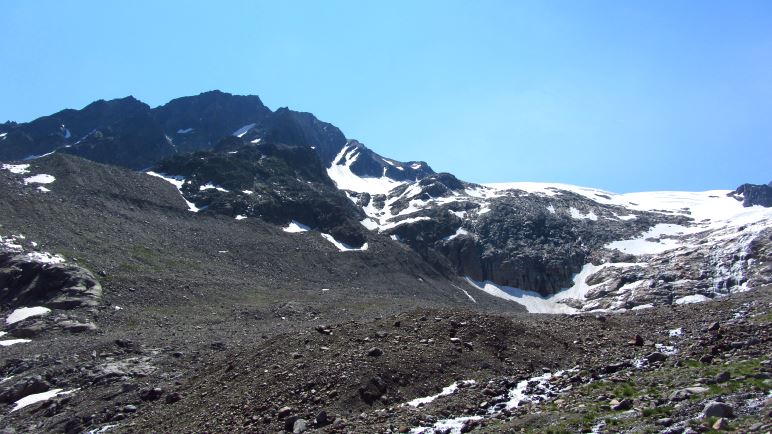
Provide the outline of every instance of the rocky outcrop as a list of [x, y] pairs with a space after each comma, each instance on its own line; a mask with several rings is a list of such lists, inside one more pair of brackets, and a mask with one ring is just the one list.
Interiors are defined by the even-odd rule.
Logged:
[[[206, 152], [177, 156], [162, 162], [153, 170], [186, 179], [181, 190], [186, 199], [207, 211], [229, 216], [254, 217], [280, 225], [286, 225], [294, 220], [312, 228], [331, 235], [337, 240], [354, 247], [361, 247], [366, 241], [366, 230], [359, 223], [365, 216], [343, 193], [336, 189], [314, 151], [307, 147], [290, 146], [280, 144], [262, 143], [258, 145], [241, 146], [238, 150], [221, 153]], [[224, 143], [218, 144], [218, 149], [232, 149], [236, 144], [237, 139], [229, 139]]]
[[78, 307], [95, 306], [99, 304], [102, 294], [102, 286], [89, 270], [73, 264], [52, 264], [34, 261], [23, 255], [11, 253], [0, 253], [0, 303], [11, 306], [29, 306], [33, 305], [44, 306], [51, 308], [70, 309]]
[[743, 206], [748, 207], [756, 205], [766, 207], [772, 207], [772, 181], [770, 184], [764, 185], [751, 184], [747, 183], [740, 186], [734, 191], [728, 194], [730, 196], [743, 202]]

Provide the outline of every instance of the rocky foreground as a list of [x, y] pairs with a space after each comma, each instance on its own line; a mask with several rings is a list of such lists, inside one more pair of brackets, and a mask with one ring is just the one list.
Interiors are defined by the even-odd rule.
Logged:
[[[765, 432], [772, 428], [771, 286], [696, 305], [664, 307], [617, 314], [547, 315], [520, 314], [494, 315], [459, 309], [418, 310], [400, 314], [334, 324], [303, 323], [294, 330], [242, 340], [217, 342], [194, 351], [172, 351], [145, 346], [143, 339], [103, 341], [99, 350], [74, 365], [66, 355], [7, 360], [0, 371], [4, 379], [0, 389], [6, 432], [318, 432], [322, 433], [549, 432]], [[53, 397], [14, 410], [26, 396], [27, 400], [49, 392]]]

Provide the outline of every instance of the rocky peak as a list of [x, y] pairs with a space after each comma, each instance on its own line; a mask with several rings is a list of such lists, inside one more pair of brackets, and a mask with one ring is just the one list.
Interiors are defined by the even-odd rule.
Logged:
[[765, 207], [772, 207], [772, 182], [766, 185], [746, 183], [738, 187], [735, 191], [728, 193], [728, 196], [733, 197], [738, 200], [743, 202], [743, 206], [746, 207], [757, 205]]

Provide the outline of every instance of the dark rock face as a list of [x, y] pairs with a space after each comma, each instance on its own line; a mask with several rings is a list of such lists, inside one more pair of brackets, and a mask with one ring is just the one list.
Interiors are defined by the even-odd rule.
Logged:
[[756, 205], [767, 207], [772, 207], [772, 183], [765, 185], [759, 185], [746, 183], [740, 186], [733, 192], [728, 195], [738, 200], [742, 200], [743, 206], [748, 207]]
[[[361, 211], [341, 192], [335, 187], [314, 151], [307, 147], [267, 144], [256, 146], [246, 146], [224, 153], [202, 152], [174, 157], [159, 163], [155, 170], [162, 173], [184, 177], [186, 181], [182, 190], [186, 198], [200, 207], [206, 207], [206, 211], [232, 216], [256, 217], [275, 224], [285, 225], [294, 220], [331, 235], [337, 240], [355, 247], [362, 246], [366, 240], [366, 231], [359, 223], [364, 217]], [[217, 146], [228, 149], [237, 143], [235, 139], [227, 139], [227, 143]], [[205, 188], [209, 184], [218, 188]]]
[[93, 131], [111, 126], [117, 122], [143, 114], [149, 110], [148, 106], [132, 97], [128, 97], [109, 101], [101, 100], [92, 103], [80, 110], [66, 109], [52, 115], [39, 118], [31, 122], [22, 124], [8, 123], [3, 125], [2, 130], [8, 134], [0, 143], [0, 160], [17, 160], [44, 154], [65, 146], [74, 144]]
[[110, 126], [96, 130], [77, 143], [69, 147], [62, 149], [62, 152], [70, 153], [93, 161], [118, 165], [138, 170], [148, 166], [148, 162], [158, 160], [173, 155], [176, 151], [171, 140], [167, 138], [163, 131], [147, 112], [117, 122]]
[[23, 256], [10, 253], [0, 253], [0, 302], [14, 306], [42, 305], [52, 308], [70, 309], [85, 306], [98, 306], [102, 293], [102, 288], [100, 284], [90, 271], [75, 265], [65, 264], [48, 264], [32, 261]]
[[[398, 161], [385, 158], [374, 152], [361, 143], [355, 140], [350, 140], [345, 145], [347, 160], [356, 159], [351, 165], [351, 171], [355, 174], [361, 177], [370, 177], [379, 178], [385, 176], [392, 179], [400, 181], [413, 181], [422, 179], [430, 175], [434, 174], [434, 172], [427, 163], [412, 161], [403, 163]], [[334, 161], [331, 159], [328, 164], [343, 164], [345, 159]], [[338, 150], [343, 149], [342, 145]]]
[[340, 130], [333, 125], [319, 120], [310, 113], [292, 111], [287, 108], [279, 108], [262, 122], [255, 131], [245, 136], [247, 140], [251, 141], [257, 138], [269, 142], [282, 143], [295, 146], [314, 147], [324, 166], [328, 166], [338, 152], [346, 143], [346, 138]]
[[[388, 229], [384, 233], [397, 236], [433, 263], [442, 262], [437, 256], [444, 257], [458, 274], [479, 281], [489, 280], [501, 285], [530, 290], [548, 296], [573, 285], [573, 276], [580, 271], [583, 265], [591, 261], [604, 245], [614, 240], [632, 238], [659, 222], [684, 223], [685, 216], [665, 216], [641, 211], [633, 221], [623, 221], [613, 217], [615, 213], [624, 215], [629, 211], [610, 205], [603, 205], [576, 194], [565, 191], [551, 198], [527, 194], [513, 194], [492, 199], [487, 210], [481, 210], [479, 205], [470, 201], [454, 201], [444, 205], [428, 208], [404, 218], [419, 216], [426, 219]], [[396, 215], [408, 207], [411, 201], [453, 196], [473, 185], [463, 183], [449, 174], [433, 174], [417, 183], [422, 189], [414, 195], [402, 195], [407, 186], [392, 190], [391, 196], [403, 196], [392, 202], [390, 211]], [[597, 215], [598, 220], [574, 218], [568, 210], [572, 208]], [[473, 219], [457, 217], [466, 214], [478, 215]], [[360, 195], [360, 202], [368, 199]]]
[[244, 126], [261, 122], [271, 115], [271, 111], [264, 105], [258, 96], [247, 96], [233, 95], [219, 91], [209, 91], [196, 96], [190, 96], [175, 99], [164, 105], [152, 110], [151, 115], [158, 123], [160, 128], [173, 140], [178, 152], [184, 153], [211, 149], [212, 145], [233, 133]]

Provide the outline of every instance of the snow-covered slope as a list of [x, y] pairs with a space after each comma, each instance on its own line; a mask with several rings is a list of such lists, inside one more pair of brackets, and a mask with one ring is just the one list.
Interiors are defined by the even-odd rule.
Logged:
[[367, 229], [385, 233], [429, 256], [434, 252], [446, 257], [473, 288], [523, 304], [532, 312], [564, 313], [592, 310], [640, 309], [656, 305], [701, 301], [770, 282], [769, 237], [772, 232], [772, 209], [759, 206], [746, 207], [727, 190], [696, 192], [665, 191], [618, 194], [597, 189], [563, 184], [526, 182], [480, 185], [465, 183], [447, 174], [431, 175], [415, 181], [395, 180], [388, 177], [361, 177], [348, 169], [357, 159], [356, 148], [345, 146], [328, 170], [330, 176], [369, 217], [361, 222]]

